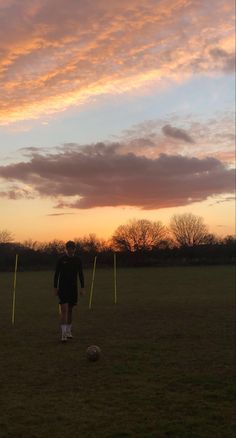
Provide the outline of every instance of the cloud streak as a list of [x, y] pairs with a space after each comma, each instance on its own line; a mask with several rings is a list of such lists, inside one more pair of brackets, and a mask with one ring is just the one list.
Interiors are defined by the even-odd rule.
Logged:
[[144, 4], [138, 0], [120, 1], [113, 0], [107, 1], [86, 2], [81, 0], [51, 0], [31, 1], [5, 0], [0, 2], [0, 123], [5, 124], [18, 120], [33, 118], [65, 110], [74, 105], [81, 105], [102, 94], [114, 94], [128, 92], [141, 88], [155, 80], [159, 83], [160, 88], [169, 81], [182, 81], [194, 74], [202, 73], [211, 74], [215, 72], [229, 73], [233, 70], [234, 36], [233, 5], [232, 0], [215, 0], [213, 7], [203, 0], [146, 0]]
[[138, 156], [132, 153], [122, 153], [122, 145], [118, 143], [107, 145], [101, 144], [69, 149], [65, 148], [64, 152], [43, 155], [34, 154], [30, 161], [12, 164], [0, 167], [0, 178], [11, 183], [28, 184], [39, 197], [50, 197], [58, 201], [57, 207], [64, 208], [89, 209], [94, 207], [121, 206], [132, 206], [147, 210], [185, 205], [204, 200], [211, 196], [232, 193], [234, 189], [234, 170], [227, 167], [220, 160], [208, 157], [200, 159], [195, 157], [186, 157], [179, 155], [172, 155], [162, 154], [157, 158], [152, 159], [144, 156]]
[[178, 140], [183, 140], [184, 142], [191, 143], [195, 143], [191, 136], [185, 131], [185, 130], [174, 127], [173, 127], [170, 125], [165, 125], [162, 129], [164, 135], [174, 138]]

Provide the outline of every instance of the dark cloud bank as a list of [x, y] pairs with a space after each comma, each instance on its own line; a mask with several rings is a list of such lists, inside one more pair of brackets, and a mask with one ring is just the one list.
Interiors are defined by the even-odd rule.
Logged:
[[[21, 162], [0, 167], [0, 178], [14, 185], [24, 183], [28, 184], [41, 197], [51, 197], [57, 199], [58, 207], [69, 207], [81, 209], [109, 206], [133, 206], [145, 209], [154, 209], [185, 205], [198, 201], [203, 201], [209, 196], [234, 192], [234, 169], [230, 169], [218, 159], [208, 157], [201, 159], [194, 157], [161, 154], [158, 158], [152, 159], [130, 153], [122, 154], [122, 147], [119, 143], [107, 145], [100, 143], [95, 145], [82, 147], [66, 147], [60, 152], [51, 154], [33, 153], [29, 162]], [[1, 192], [0, 195], [4, 196], [8, 192]], [[11, 199], [15, 198], [11, 190]], [[191, 143], [191, 138], [185, 140]]]

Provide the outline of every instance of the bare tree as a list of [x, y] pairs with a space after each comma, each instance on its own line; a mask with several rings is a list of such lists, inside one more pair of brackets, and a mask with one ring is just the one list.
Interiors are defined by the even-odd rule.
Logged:
[[228, 235], [224, 237], [223, 240], [223, 244], [229, 246], [235, 246], [236, 244], [236, 235]]
[[209, 245], [213, 245], [220, 244], [221, 239], [218, 236], [211, 233], [208, 234], [207, 233], [204, 239], [203, 243]]
[[9, 243], [13, 242], [14, 238], [14, 235], [9, 231], [5, 229], [4, 230], [0, 230], [0, 243]]
[[62, 254], [65, 250], [65, 242], [57, 239], [55, 239], [45, 244], [41, 245], [41, 249], [42, 249], [47, 253], [53, 255], [58, 255]]
[[107, 247], [105, 240], [101, 239], [98, 238], [95, 234], [91, 233], [87, 236], [86, 236], [81, 239], [75, 239], [75, 242], [79, 244], [82, 250], [83, 250], [86, 252], [93, 252], [95, 253], [104, 251]]
[[171, 220], [170, 224], [170, 228], [173, 234], [175, 240], [178, 245], [181, 246], [193, 247], [193, 246], [202, 244], [207, 243], [209, 234], [207, 227], [204, 223], [202, 217], [196, 216], [191, 213], [185, 213], [180, 215], [174, 215]]
[[112, 242], [114, 247], [119, 250], [137, 251], [140, 250], [150, 250], [154, 248], [159, 246], [161, 242], [167, 238], [167, 233], [166, 229], [161, 222], [154, 222], [144, 219], [139, 220], [134, 219], [124, 225], [120, 225], [117, 229], [112, 237]]
[[27, 248], [31, 249], [35, 251], [39, 249], [40, 249], [40, 245], [37, 241], [33, 241], [30, 237], [30, 239], [28, 239], [23, 242], [23, 246]]

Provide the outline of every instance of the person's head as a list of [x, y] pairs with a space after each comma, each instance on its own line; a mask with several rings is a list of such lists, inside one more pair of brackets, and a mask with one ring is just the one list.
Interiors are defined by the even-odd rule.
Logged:
[[76, 248], [76, 246], [74, 242], [73, 241], [70, 241], [66, 242], [66, 252], [69, 257], [70, 257], [74, 256]]

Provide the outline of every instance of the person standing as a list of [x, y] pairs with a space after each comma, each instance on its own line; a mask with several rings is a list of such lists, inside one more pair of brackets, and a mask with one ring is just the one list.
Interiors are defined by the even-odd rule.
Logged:
[[78, 298], [78, 274], [79, 276], [81, 288], [80, 294], [85, 295], [84, 282], [84, 278], [81, 259], [75, 254], [76, 246], [73, 241], [68, 241], [66, 244], [66, 254], [64, 255], [58, 260], [54, 276], [54, 290], [59, 299], [59, 303], [61, 311], [61, 317], [60, 321], [61, 325], [61, 341], [65, 342], [73, 337], [72, 332], [72, 315], [73, 307], [77, 304]]

